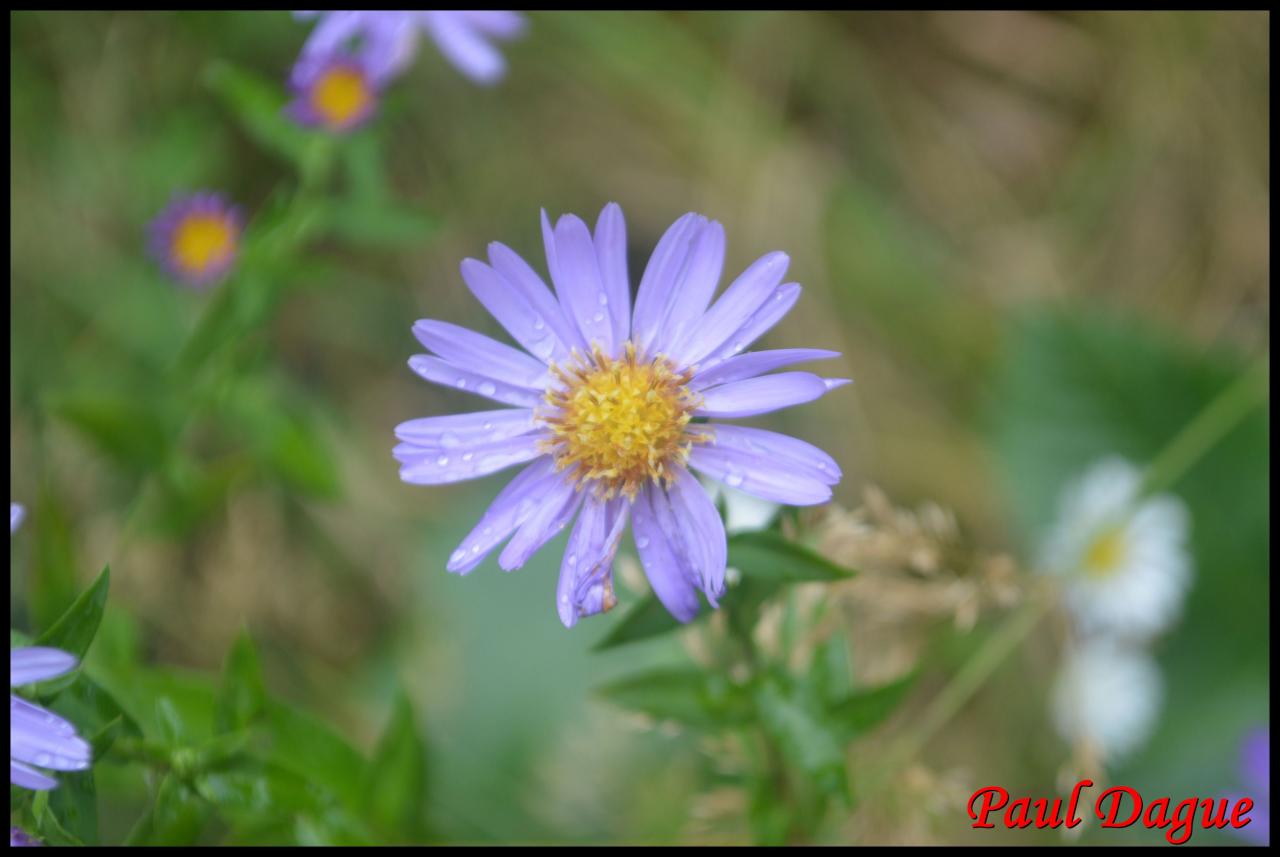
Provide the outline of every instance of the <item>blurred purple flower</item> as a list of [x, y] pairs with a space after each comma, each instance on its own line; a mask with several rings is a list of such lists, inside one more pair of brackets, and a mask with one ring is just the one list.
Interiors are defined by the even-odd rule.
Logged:
[[198, 192], [191, 195], [176, 197], [148, 226], [148, 240], [151, 253], [171, 276], [191, 286], [207, 286], [222, 278], [229, 270], [234, 262], [244, 222], [239, 208], [229, 203], [222, 195], [212, 192]]
[[556, 295], [514, 251], [499, 243], [489, 244], [489, 264], [466, 258], [461, 275], [479, 301], [528, 353], [443, 321], [417, 321], [413, 333], [434, 354], [411, 357], [410, 367], [428, 381], [493, 399], [511, 408], [407, 421], [396, 428], [401, 480], [418, 484], [440, 484], [480, 477], [523, 462], [534, 461], [510, 482], [448, 561], [448, 570], [465, 575], [508, 536], [513, 536], [499, 557], [500, 567], [513, 571], [577, 516], [561, 567], [556, 603], [565, 626], [614, 606], [611, 565], [629, 515], [634, 516], [634, 543], [656, 596], [677, 619], [688, 622], [699, 611], [698, 589], [714, 607], [724, 588], [727, 535], [715, 506], [688, 468], [754, 496], [782, 504], [809, 505], [827, 501], [842, 472], [830, 456], [808, 443], [772, 431], [692, 420], [744, 418], [811, 401], [846, 382], [802, 372], [762, 374], [790, 364], [839, 356], [815, 348], [739, 353], [783, 318], [799, 297], [799, 284], [781, 284], [790, 259], [777, 251], [758, 259], [712, 304], [722, 270], [726, 242], [721, 224], [690, 212], [668, 228], [648, 262], [632, 309], [624, 215], [615, 203], [603, 209], [593, 234], [580, 218], [567, 214], [553, 226], [542, 212], [545, 251]]
[[[92, 748], [78, 735], [73, 725], [57, 715], [11, 694], [11, 784], [30, 789], [43, 790], [54, 788], [57, 784], [56, 780], [39, 771], [35, 767], [61, 771], [75, 771], [89, 768]], [[57, 649], [42, 647], [11, 649], [11, 687], [47, 680], [65, 674], [77, 666], [77, 658]]]
[[1249, 824], [1235, 831], [1237, 835], [1255, 844], [1269, 845], [1270, 820], [1269, 815], [1269, 727], [1258, 727], [1248, 734], [1242, 743], [1239, 773], [1246, 791], [1230, 795], [1233, 802], [1245, 797], [1251, 798], [1255, 805], [1249, 815], [1251, 820]]
[[19, 828], [11, 826], [11, 830], [10, 847], [22, 847], [41, 846], [40, 842], [27, 834]]
[[514, 11], [461, 10], [457, 11], [356, 11], [301, 11], [294, 14], [301, 19], [318, 18], [319, 22], [306, 41], [294, 71], [294, 80], [313, 74], [312, 68], [326, 62], [335, 53], [350, 48], [352, 41], [363, 65], [377, 85], [383, 84], [405, 69], [416, 54], [418, 37], [424, 33], [433, 39], [446, 58], [464, 74], [477, 83], [492, 84], [504, 77], [506, 66], [504, 58], [490, 40], [508, 40], [519, 36], [525, 28], [525, 18]]
[[379, 88], [358, 57], [335, 53], [322, 62], [312, 63], [296, 68], [290, 83], [296, 97], [286, 108], [286, 112], [301, 124], [334, 132], [348, 131], [364, 123], [375, 112]]
[[15, 531], [21, 523], [25, 515], [25, 508], [20, 504], [11, 502], [11, 534]]

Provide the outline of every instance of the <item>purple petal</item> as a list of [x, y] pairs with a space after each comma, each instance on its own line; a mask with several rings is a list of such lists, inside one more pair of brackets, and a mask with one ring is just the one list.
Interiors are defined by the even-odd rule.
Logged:
[[1257, 845], [1270, 845], [1270, 835], [1269, 800], [1265, 795], [1265, 790], [1261, 795], [1257, 792], [1249, 793], [1233, 792], [1224, 796], [1228, 802], [1228, 806], [1234, 808], [1242, 799], [1247, 798], [1254, 802], [1251, 810], [1245, 814], [1249, 822], [1240, 828], [1232, 828], [1231, 832], [1242, 839]]
[[[461, 263], [462, 277], [474, 295], [511, 336], [533, 355], [546, 362], [568, 358], [569, 348], [556, 333], [554, 324], [549, 325], [546, 318], [534, 308], [526, 294], [491, 267], [480, 261], [468, 258]], [[551, 303], [557, 317], [561, 315], [542, 283], [537, 283], [536, 287], [541, 289]]]
[[643, 352], [652, 356], [652, 345], [659, 333], [672, 299], [677, 279], [688, 253], [691, 239], [706, 220], [693, 212], [684, 215], [669, 227], [657, 244], [647, 265], [638, 288], [632, 323], [632, 338]]
[[680, 344], [680, 351], [671, 355], [679, 365], [694, 365], [726, 343], [736, 333], [771, 299], [776, 299], [779, 285], [789, 265], [789, 257], [783, 252], [773, 252], [761, 257], [736, 278], [699, 321], [692, 335]]
[[612, 321], [614, 340], [617, 344], [625, 342], [630, 334], [631, 306], [627, 259], [626, 226], [621, 208], [615, 203], [609, 203], [602, 210], [597, 221], [594, 238], [599, 268]]
[[506, 65], [501, 53], [484, 39], [462, 19], [452, 12], [428, 12], [425, 20], [427, 30], [447, 59], [457, 68], [474, 81], [481, 84], [491, 84], [501, 79], [505, 72]]
[[11, 650], [11, 687], [51, 679], [69, 672], [77, 666], [78, 661], [75, 656], [57, 649], [45, 647], [25, 647]]
[[572, 482], [564, 478], [559, 478], [543, 498], [539, 506], [525, 521], [499, 556], [499, 566], [510, 572], [521, 567], [539, 548], [567, 526], [583, 501], [584, 493], [576, 490]]
[[700, 605], [692, 572], [684, 561], [674, 551], [666, 530], [660, 522], [671, 517], [669, 502], [665, 493], [658, 485], [648, 484], [641, 491], [632, 507], [634, 543], [654, 594], [669, 612], [680, 622], [689, 622], [697, 615]]
[[539, 392], [544, 391], [550, 379], [546, 365], [516, 349], [493, 340], [486, 336], [448, 322], [432, 320], [418, 320], [413, 327], [414, 334], [423, 345], [453, 365], [475, 368], [488, 376], [518, 387], [525, 387]]
[[798, 284], [790, 283], [781, 286], [775, 291], [774, 296], [718, 348], [711, 352], [702, 362], [713, 364], [729, 359], [750, 345], [785, 317], [798, 300], [802, 290]]
[[696, 336], [703, 316], [719, 283], [722, 272], [725, 252], [725, 236], [723, 227], [719, 222], [709, 221], [691, 240], [687, 259], [675, 282], [666, 315], [653, 345], [654, 352], [672, 355], [679, 354], [681, 350], [680, 344], [688, 338]]
[[477, 478], [532, 459], [544, 454], [539, 442], [550, 434], [543, 432], [470, 445], [461, 445], [449, 450], [412, 443], [401, 443], [393, 449], [393, 456], [401, 462], [400, 477], [402, 481], [413, 484], [441, 484]]
[[614, 355], [621, 342], [615, 342], [609, 299], [602, 281], [593, 240], [586, 224], [576, 216], [564, 215], [556, 223], [554, 234], [556, 268], [553, 278], [565, 315], [574, 320], [583, 338], [589, 345], [598, 342], [607, 354]]
[[791, 349], [768, 350], [739, 355], [710, 366], [704, 360], [702, 369], [693, 377], [689, 385], [691, 389], [700, 390], [726, 383], [755, 377], [793, 363], [830, 359], [840, 356], [839, 352], [820, 349]]
[[[536, 314], [534, 324], [536, 329], [541, 322], [557, 335], [567, 350], [574, 348], [586, 349], [576, 328], [563, 313], [556, 299], [539, 275], [515, 252], [499, 242], [492, 242], [488, 247], [490, 261], [494, 269], [522, 295]], [[555, 252], [552, 246], [549, 252]]]
[[579, 618], [610, 610], [616, 603], [612, 579], [612, 564], [626, 523], [629, 504], [625, 498], [619, 497], [604, 501], [590, 495], [584, 500], [583, 507], [568, 543], [562, 561], [556, 596], [557, 609], [562, 622], [567, 627], [573, 627]]
[[1246, 784], [1255, 789], [1262, 790], [1269, 789], [1269, 727], [1258, 727], [1247, 736], [1241, 747], [1241, 774]]
[[680, 534], [695, 577], [713, 607], [717, 607], [717, 600], [724, 590], [724, 579], [727, 557], [727, 539], [722, 520], [714, 504], [701, 484], [684, 468], [674, 470], [675, 481], [666, 489]]
[[24, 507], [20, 504], [11, 502], [11, 535], [19, 527], [25, 515]]
[[843, 476], [839, 466], [831, 456], [812, 444], [789, 435], [751, 427], [728, 424], [694, 425], [690, 430], [711, 437], [710, 443], [695, 445], [694, 449], [712, 449], [729, 450], [740, 454], [745, 461], [754, 458], [775, 462], [783, 468], [796, 471], [830, 485], [837, 484]]
[[[790, 505], [812, 505], [829, 501], [832, 495], [830, 484], [815, 471], [783, 461], [723, 446], [696, 445], [690, 455], [689, 466], [733, 488], [770, 501]], [[725, 427], [717, 425], [717, 431]]]
[[525, 31], [527, 22], [523, 16], [513, 11], [463, 10], [456, 13], [470, 22], [477, 30], [501, 39], [511, 39], [520, 35]]
[[719, 418], [741, 418], [765, 413], [815, 400], [828, 392], [828, 387], [822, 378], [809, 373], [797, 372], [788, 372], [729, 383], [703, 392], [703, 403], [695, 412], [696, 416]]
[[408, 362], [411, 369], [426, 380], [443, 386], [477, 394], [503, 403], [523, 408], [534, 408], [543, 400], [543, 392], [522, 386], [516, 386], [479, 372], [459, 368], [441, 358], [425, 355], [414, 355]]
[[39, 841], [32, 837], [24, 831], [17, 827], [11, 826], [10, 847], [37, 847], [41, 845]]
[[539, 425], [534, 422], [532, 409], [501, 409], [495, 410], [415, 419], [400, 423], [395, 430], [395, 434], [398, 439], [420, 446], [438, 448], [446, 450], [514, 437], [534, 431]]
[[11, 695], [11, 760], [53, 770], [72, 771], [88, 768], [91, 758], [91, 749], [88, 743], [77, 735], [74, 726], [64, 719], [44, 709]]
[[50, 777], [28, 766], [11, 759], [11, 784], [34, 790], [48, 790], [57, 787], [57, 781]]
[[556, 471], [554, 461], [549, 455], [537, 460], [514, 478], [498, 495], [475, 527], [463, 540], [451, 556], [447, 567], [450, 572], [466, 574], [476, 567], [490, 551], [504, 540], [518, 527], [525, 523], [547, 496], [553, 494], [564, 480]]

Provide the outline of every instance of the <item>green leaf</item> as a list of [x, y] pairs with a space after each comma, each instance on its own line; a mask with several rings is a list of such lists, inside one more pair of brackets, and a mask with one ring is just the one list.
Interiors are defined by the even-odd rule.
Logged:
[[811, 710], [799, 699], [787, 696], [776, 682], [766, 682], [757, 689], [755, 699], [761, 725], [769, 736], [781, 747], [787, 759], [825, 794], [839, 796], [848, 801], [848, 787], [844, 749], [836, 734]]
[[896, 680], [874, 688], [857, 690], [828, 707], [828, 718], [846, 731], [846, 737], [850, 738], [874, 728], [892, 714], [905, 699], [919, 673], [914, 671]]
[[332, 792], [351, 810], [357, 811], [364, 801], [363, 784], [364, 759], [344, 740], [314, 716], [268, 699], [266, 725], [272, 738], [268, 760], [284, 768], [307, 778]]
[[59, 828], [75, 837], [78, 841], [86, 845], [98, 845], [98, 815], [95, 778], [93, 769], [73, 773], [63, 772], [57, 774], [58, 787], [52, 790], [49, 800], [49, 814], [59, 820]]
[[847, 579], [855, 572], [831, 562], [810, 549], [771, 531], [741, 532], [728, 539], [728, 565], [741, 571], [744, 576], [786, 582], [824, 581]]
[[596, 688], [595, 694], [610, 703], [663, 720], [672, 720], [697, 729], [712, 731], [749, 722], [751, 711], [750, 699], [743, 688], [732, 683], [725, 676], [692, 668], [664, 668], [625, 678]]
[[47, 630], [37, 638], [36, 644], [60, 649], [82, 659], [89, 647], [100, 624], [109, 589], [110, 571], [108, 566], [102, 572], [92, 586], [78, 597], [63, 615]]
[[267, 694], [257, 654], [251, 638], [246, 630], [239, 635], [229, 651], [223, 671], [223, 686], [219, 697], [216, 723], [219, 731], [232, 731], [246, 727], [265, 712]]
[[312, 151], [317, 135], [310, 133], [286, 116], [284, 111], [287, 101], [285, 89], [279, 82], [268, 82], [225, 61], [216, 61], [205, 70], [204, 82], [229, 108], [246, 134], [261, 146], [301, 168], [313, 156]]
[[112, 391], [94, 390], [59, 396], [49, 403], [50, 411], [82, 434], [105, 455], [130, 472], [139, 473], [156, 467], [165, 458], [169, 445], [165, 416], [158, 404], [155, 391], [148, 397]]
[[427, 770], [427, 750], [421, 738], [410, 699], [402, 692], [397, 695], [390, 720], [378, 744], [364, 777], [365, 815], [401, 843], [419, 841], [426, 835], [422, 820], [426, 814]]
[[191, 845], [197, 842], [208, 821], [210, 808], [191, 788], [172, 773], [165, 776], [159, 785], [154, 802], [126, 840], [125, 845]]
[[593, 647], [593, 651], [603, 651], [623, 644], [653, 637], [673, 631], [684, 626], [674, 618], [654, 595], [650, 594], [637, 601], [612, 628], [609, 633]]

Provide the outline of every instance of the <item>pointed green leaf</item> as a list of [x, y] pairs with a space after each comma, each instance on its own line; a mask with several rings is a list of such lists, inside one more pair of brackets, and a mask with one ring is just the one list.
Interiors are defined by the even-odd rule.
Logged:
[[754, 695], [761, 725], [782, 749], [789, 761], [824, 793], [848, 799], [846, 764], [843, 746], [837, 737], [814, 711], [810, 710], [800, 698], [788, 696], [777, 683], [770, 682], [761, 686]]
[[366, 769], [363, 791], [366, 815], [397, 842], [407, 843], [421, 840], [426, 832], [422, 821], [426, 812], [427, 768], [427, 750], [422, 740], [411, 703], [402, 691], [397, 695], [390, 720]]
[[856, 690], [828, 708], [829, 718], [842, 727], [850, 738], [874, 728], [891, 715], [905, 699], [919, 674], [914, 671], [894, 681], [873, 688]]
[[725, 676], [692, 668], [666, 668], [643, 673], [602, 685], [594, 690], [597, 696], [613, 704], [663, 720], [672, 720], [694, 728], [711, 731], [748, 722], [751, 711], [750, 701], [743, 688], [732, 683]]
[[854, 575], [854, 571], [840, 566], [826, 559], [810, 549], [771, 531], [742, 532], [730, 537], [728, 545], [728, 565], [741, 571], [744, 576], [790, 582], [823, 581], [846, 579]]
[[78, 597], [61, 617], [47, 630], [37, 638], [36, 644], [60, 649], [82, 659], [91, 644], [100, 624], [109, 589], [110, 571], [108, 566], [102, 572], [92, 586]]
[[264, 712], [267, 695], [259, 661], [251, 638], [246, 630], [239, 635], [229, 651], [224, 668], [222, 689], [219, 697], [216, 723], [219, 731], [232, 731], [246, 727]]

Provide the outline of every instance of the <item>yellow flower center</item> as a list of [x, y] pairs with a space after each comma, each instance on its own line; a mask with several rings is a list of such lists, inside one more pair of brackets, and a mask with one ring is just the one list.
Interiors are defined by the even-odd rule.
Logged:
[[646, 482], [672, 479], [673, 468], [687, 461], [693, 444], [711, 439], [708, 434], [687, 434], [685, 430], [701, 398], [687, 387], [692, 372], [678, 372], [665, 356], [641, 362], [634, 345], [628, 342], [622, 357], [614, 360], [596, 347], [589, 358], [575, 352], [567, 367], [553, 366], [552, 371], [565, 386], [546, 392], [547, 410], [537, 415], [554, 433], [546, 444], [560, 470], [567, 470], [580, 487], [588, 484], [605, 499], [621, 493], [632, 499]]
[[310, 98], [312, 107], [330, 128], [341, 128], [358, 117], [371, 101], [372, 95], [366, 83], [365, 76], [357, 69], [339, 66], [326, 71], [312, 88]]
[[1085, 553], [1083, 561], [1084, 573], [1091, 577], [1104, 577], [1114, 572], [1124, 559], [1126, 550], [1123, 527], [1116, 525], [1105, 529], [1089, 546]]
[[234, 228], [227, 218], [218, 214], [194, 214], [183, 219], [174, 233], [171, 246], [173, 259], [183, 269], [193, 273], [203, 273], [211, 267], [224, 261], [234, 250], [236, 237]]

